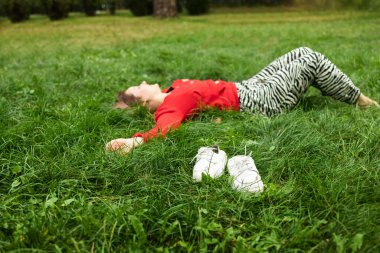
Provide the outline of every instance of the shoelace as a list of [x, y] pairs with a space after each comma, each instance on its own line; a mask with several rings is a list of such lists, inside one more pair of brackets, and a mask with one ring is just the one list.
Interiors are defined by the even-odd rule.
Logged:
[[246, 170], [253, 171], [257, 174], [258, 174], [257, 170], [251, 168], [255, 167], [254, 166], [254, 163], [250, 161], [252, 160], [248, 158], [252, 157], [251, 156], [252, 154], [252, 150], [247, 156], [247, 147], [245, 144], [245, 156], [246, 156], [243, 160], [242, 164], [243, 168], [246, 168]]
[[253, 165], [252, 167], [252, 163], [249, 158], [250, 157], [245, 157], [247, 158], [244, 158], [240, 161], [237, 163], [239, 170], [239, 172], [248, 170], [250, 171], [254, 171], [256, 170], [252, 169]]
[[191, 161], [192, 162], [198, 157], [197, 162], [201, 160], [205, 160], [209, 162], [209, 165], [214, 164], [216, 164], [215, 160], [213, 163], [212, 159], [215, 153], [214, 154], [213, 150], [209, 149], [206, 149], [202, 151], [195, 156]]
[[[239, 177], [243, 172], [248, 170], [249, 171], [255, 172], [256, 176], [256, 180], [252, 183], [256, 183], [260, 181], [259, 176], [258, 178], [259, 174], [258, 171], [254, 169], [254, 167], [251, 161], [248, 156], [239, 161], [240, 162], [235, 165], [238, 167], [239, 176], [238, 174]], [[249, 155], [250, 156], [251, 152]]]

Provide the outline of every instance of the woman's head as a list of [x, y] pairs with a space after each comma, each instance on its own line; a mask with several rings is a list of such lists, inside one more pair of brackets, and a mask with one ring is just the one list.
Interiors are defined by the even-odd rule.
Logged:
[[124, 91], [119, 92], [118, 95], [116, 105], [115, 103], [114, 108], [125, 109], [131, 106], [136, 105], [141, 105], [145, 107], [151, 111], [155, 111], [162, 102], [158, 97], [162, 94], [161, 90], [158, 84], [150, 85], [144, 81], [138, 86], [133, 86]]

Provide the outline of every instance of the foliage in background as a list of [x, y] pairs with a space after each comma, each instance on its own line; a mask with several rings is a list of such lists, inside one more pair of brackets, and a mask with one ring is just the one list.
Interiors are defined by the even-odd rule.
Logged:
[[31, 0], [29, 1], [31, 5], [31, 14], [40, 14], [45, 15], [46, 13], [44, 9], [44, 7], [42, 3], [43, 0]]
[[4, 8], [6, 16], [14, 23], [19, 22], [21, 22], [29, 19], [30, 11], [30, 4], [28, 0], [5, 0], [4, 4]]
[[81, 0], [82, 6], [84, 13], [88, 16], [94, 16], [96, 15], [96, 11], [100, 9], [99, 7], [100, 1], [98, 0]]
[[0, 1], [0, 17], [6, 16], [5, 15], [5, 1]]
[[[111, 15], [115, 14], [116, 10], [126, 8], [130, 9], [133, 15], [138, 16], [153, 15], [153, 0], [28, 0], [4, 0], [0, 2], [0, 16], [6, 16], [5, 6], [9, 3], [16, 3], [20, 2], [27, 3], [30, 9], [17, 7], [8, 11], [8, 16], [15, 22], [25, 20], [28, 12], [32, 14], [47, 14], [53, 20], [64, 18], [68, 15], [67, 10], [62, 11], [62, 9], [67, 9], [67, 3], [69, 3], [69, 11], [74, 12], [83, 12], [90, 16], [94, 16], [97, 10], [107, 10]], [[303, 9], [317, 9], [322, 10], [337, 9], [348, 9], [371, 10], [376, 11], [380, 10], [380, 1], [376, 0], [209, 0], [205, 1], [197, 0], [177, 0], [177, 12], [180, 13], [186, 6], [190, 15], [197, 15], [208, 12], [209, 6], [216, 7], [237, 7], [246, 6], [256, 8], [261, 5], [270, 6], [291, 6]], [[46, 5], [55, 7], [46, 9]], [[64, 2], [65, 8], [61, 7]], [[21, 16], [26, 15], [25, 18]]]
[[125, 3], [126, 7], [129, 8], [134, 16], [141, 16], [152, 15], [153, 13], [153, 0], [126, 0]]
[[189, 15], [198, 15], [205, 14], [209, 12], [210, 5], [210, 1], [208, 0], [186, 0], [185, 4], [187, 11]]
[[68, 17], [70, 8], [70, 0], [42, 0], [46, 13], [50, 19], [51, 20], [60, 20]]
[[106, 0], [107, 8], [109, 11], [111, 15], [115, 15], [117, 7], [117, 1], [115, 0], [108, 0], [107, 2]]
[[182, 12], [185, 4], [185, 1], [183, 0], [177, 0], [176, 2], [177, 12], [180, 13]]
[[82, 0], [71, 0], [70, 3], [70, 12], [83, 12], [83, 7]]

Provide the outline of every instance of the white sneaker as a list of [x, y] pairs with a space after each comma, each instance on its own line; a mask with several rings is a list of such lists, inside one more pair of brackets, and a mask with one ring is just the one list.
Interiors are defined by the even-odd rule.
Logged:
[[228, 161], [227, 167], [230, 174], [233, 178], [232, 187], [239, 191], [245, 191], [254, 193], [255, 192], [263, 192], [264, 186], [259, 173], [252, 158], [250, 156], [240, 155], [231, 157]]
[[223, 173], [226, 165], [227, 159], [226, 153], [222, 149], [221, 151], [217, 145], [212, 147], [201, 147], [198, 151], [198, 153], [195, 158], [197, 158], [196, 163], [193, 170], [193, 179], [198, 182], [202, 180], [202, 174], [204, 174], [214, 178], [220, 177]]

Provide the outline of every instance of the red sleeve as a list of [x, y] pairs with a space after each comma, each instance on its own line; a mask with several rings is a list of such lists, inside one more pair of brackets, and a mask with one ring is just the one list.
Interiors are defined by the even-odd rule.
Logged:
[[142, 137], [145, 142], [149, 140], [154, 137], [165, 136], [168, 131], [178, 128], [181, 124], [197, 107], [199, 103], [200, 99], [199, 92], [195, 91], [187, 90], [188, 91], [178, 94], [174, 94], [168, 95], [165, 99], [163, 103], [158, 109], [155, 116], [156, 125], [150, 130], [144, 133], [136, 133], [131, 137]]
[[141, 137], [145, 140], [143, 141], [146, 142], [151, 139], [155, 137], [160, 137], [161, 135], [164, 139], [166, 137], [165, 136], [168, 131], [179, 127], [183, 120], [183, 116], [174, 112], [169, 112], [165, 115], [161, 116], [159, 120], [157, 120], [155, 125], [152, 129], [148, 131], [143, 133], [139, 133], [139, 132], [133, 135], [132, 137]]

